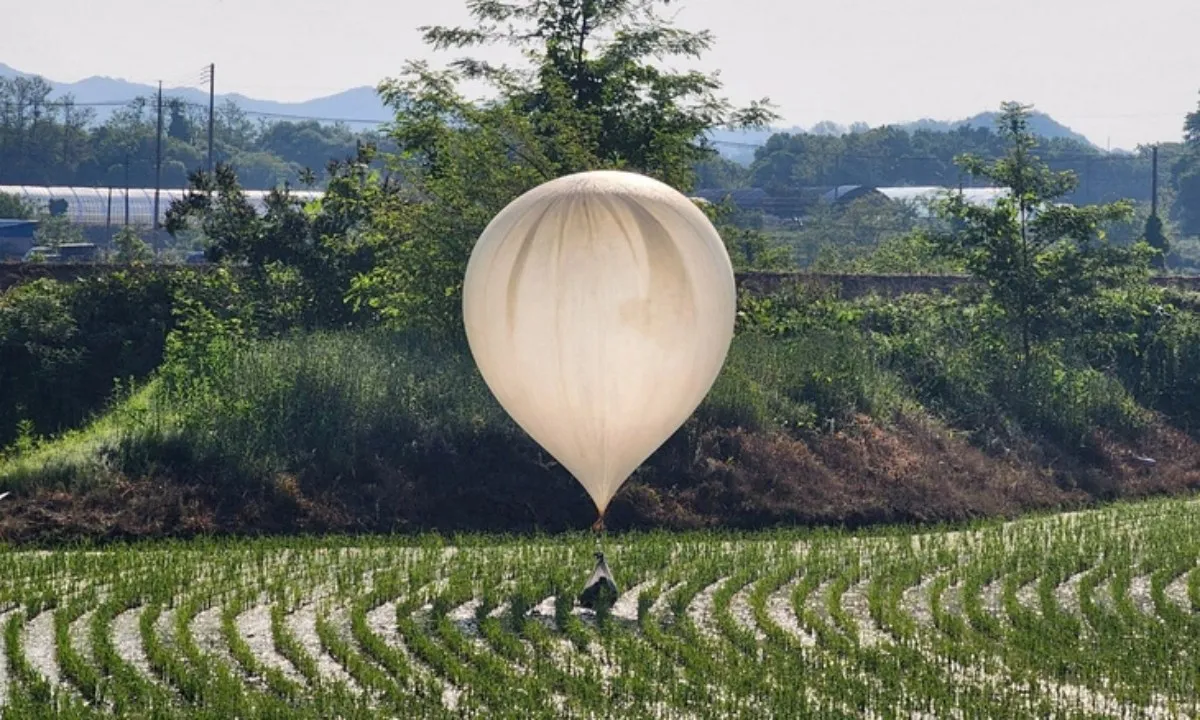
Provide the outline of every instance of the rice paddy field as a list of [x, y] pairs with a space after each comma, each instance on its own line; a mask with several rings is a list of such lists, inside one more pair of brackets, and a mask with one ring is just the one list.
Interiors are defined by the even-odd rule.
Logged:
[[486, 717], [759, 718], [1194, 717], [1200, 710], [1200, 504], [1173, 499], [944, 531], [779, 532], [756, 535], [647, 535], [608, 537], [603, 546], [623, 592], [614, 606], [591, 612], [572, 600], [591, 571], [597, 540], [590, 536], [532, 538], [458, 537], [182, 542], [103, 549], [0, 552], [0, 621], [4, 660], [0, 665], [0, 706], [5, 717], [400, 718]]

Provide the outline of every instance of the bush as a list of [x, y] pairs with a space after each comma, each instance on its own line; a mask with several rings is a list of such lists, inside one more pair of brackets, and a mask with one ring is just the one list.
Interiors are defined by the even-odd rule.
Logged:
[[[421, 336], [378, 333], [346, 332], [297, 336], [267, 341], [224, 344], [213, 348], [214, 360], [206, 364], [188, 360], [184, 370], [168, 365], [167, 376], [177, 379], [165, 387], [162, 412], [180, 418], [180, 433], [196, 456], [234, 470], [239, 477], [268, 477], [279, 472], [309, 472], [327, 478], [364, 471], [377, 460], [403, 464], [430, 447], [473, 448], [483, 435], [505, 438], [538, 451], [497, 404], [481, 379], [465, 345]], [[880, 370], [860, 339], [849, 333], [830, 332], [780, 340], [751, 333], [736, 338], [726, 368], [697, 415], [703, 425], [768, 430], [814, 430], [830, 419], [840, 421], [857, 413], [886, 412], [898, 406], [900, 394], [895, 378]]]
[[34, 213], [32, 208], [29, 203], [25, 201], [23, 197], [19, 195], [6, 193], [0, 193], [0, 219], [27, 219], [32, 217]]
[[1135, 343], [1118, 357], [1117, 365], [1121, 378], [1142, 403], [1165, 414], [1173, 424], [1194, 434], [1200, 430], [1200, 317], [1194, 312], [1179, 308], [1181, 298], [1176, 297], [1173, 302], [1166, 302], [1149, 309]]
[[920, 231], [914, 231], [899, 236], [886, 238], [877, 245], [865, 247], [838, 245], [828, 245], [822, 248], [811, 266], [814, 271], [836, 273], [885, 274], [955, 274], [964, 272], [962, 264], [939, 253], [935, 245], [926, 234]]
[[129, 264], [150, 262], [153, 258], [153, 251], [148, 243], [143, 240], [135, 227], [124, 226], [117, 231], [111, 243], [116, 250], [116, 258], [117, 262]]
[[18, 422], [29, 419], [36, 434], [53, 434], [78, 425], [105, 405], [117, 381], [148, 376], [161, 362], [165, 338], [172, 324], [169, 280], [158, 274], [115, 273], [66, 283], [43, 279], [12, 287], [0, 297], [0, 425], [0, 448], [16, 438]]
[[864, 323], [874, 331], [874, 341], [886, 351], [887, 365], [904, 378], [918, 399], [929, 411], [944, 418], [950, 425], [969, 431], [982, 446], [1011, 439], [1017, 434], [1035, 436], [1076, 449], [1090, 445], [1097, 430], [1111, 431], [1124, 436], [1135, 436], [1147, 418], [1117, 378], [1078, 361], [1076, 352], [1063, 343], [1038, 345], [1027, 359], [1004, 329], [1002, 313], [987, 302], [964, 302], [956, 298], [912, 297], [896, 304], [869, 301]]

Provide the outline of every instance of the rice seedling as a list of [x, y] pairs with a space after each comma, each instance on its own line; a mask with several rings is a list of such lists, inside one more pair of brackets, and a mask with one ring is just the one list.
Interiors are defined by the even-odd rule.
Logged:
[[552, 538], [463, 537], [282, 539], [153, 543], [98, 550], [0, 553], [0, 610], [4, 618], [0, 711], [8, 718], [52, 713], [62, 717], [543, 717], [877, 717], [910, 716], [1187, 717], [1195, 714], [1200, 662], [1200, 532], [1194, 501], [1171, 500], [941, 531], [652, 534], [611, 537], [605, 547], [624, 594], [613, 607], [596, 612], [576, 608], [573, 599], [587, 573], [595, 540], [583, 535]]

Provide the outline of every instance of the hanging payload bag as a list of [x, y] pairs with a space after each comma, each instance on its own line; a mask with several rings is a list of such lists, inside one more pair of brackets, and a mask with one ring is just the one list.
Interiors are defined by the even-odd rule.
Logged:
[[594, 610], [602, 604], [611, 607], [619, 595], [618, 587], [605, 559], [603, 552], [595, 552], [597, 562], [595, 568], [578, 599], [580, 606]]

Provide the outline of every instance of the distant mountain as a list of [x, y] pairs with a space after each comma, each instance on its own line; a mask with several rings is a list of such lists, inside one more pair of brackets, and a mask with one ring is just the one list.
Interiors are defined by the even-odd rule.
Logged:
[[[350, 125], [361, 128], [392, 120], [392, 113], [386, 109], [373, 88], [364, 86], [344, 91], [330, 96], [294, 103], [253, 99], [237, 93], [216, 95], [218, 107], [227, 100], [232, 100], [248, 114], [264, 116], [278, 115], [355, 120]], [[69, 94], [80, 104], [130, 101], [140, 96], [154, 96], [158, 87], [105, 77], [90, 77], [73, 83], [57, 82], [47, 79], [54, 90], [53, 96], [57, 98]], [[164, 95], [206, 106], [209, 100], [208, 93], [200, 88], [164, 88]], [[0, 77], [31, 76], [0, 62]], [[114, 107], [99, 106], [94, 108], [97, 120], [101, 122], [114, 112]]]
[[[1000, 114], [994, 111], [980, 113], [968, 119], [950, 122], [933, 120], [928, 118], [900, 125], [909, 131], [926, 130], [937, 132], [945, 132], [965, 126], [994, 129]], [[1097, 147], [1083, 135], [1058, 122], [1045, 113], [1035, 112], [1030, 115], [1030, 128], [1036, 135], [1049, 139], [1057, 139], [1062, 138], [1076, 141], [1093, 147]]]

